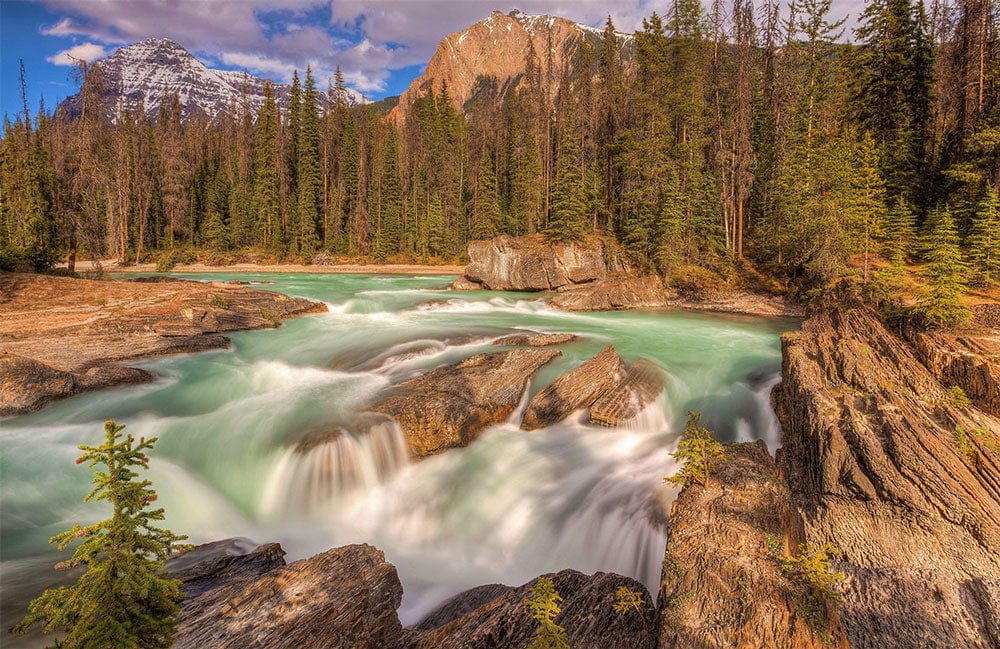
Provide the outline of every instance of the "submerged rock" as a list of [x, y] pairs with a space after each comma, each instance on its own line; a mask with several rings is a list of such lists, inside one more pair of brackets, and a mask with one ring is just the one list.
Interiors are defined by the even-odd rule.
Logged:
[[280, 567], [261, 576], [241, 579], [208, 591], [183, 603], [174, 649], [395, 649], [404, 647], [404, 633], [396, 613], [402, 597], [402, 589], [394, 566], [386, 562], [382, 552], [368, 545], [349, 545]]
[[[549, 575], [562, 599], [561, 612], [554, 621], [566, 630], [570, 646], [574, 649], [652, 649], [656, 648], [655, 609], [644, 586], [632, 579], [611, 573], [598, 573], [588, 576], [572, 569]], [[524, 600], [530, 593], [536, 579], [515, 589], [494, 586], [477, 588], [455, 596], [431, 615], [441, 621], [467, 607], [466, 600], [477, 605], [475, 609], [440, 626], [415, 635], [415, 647], [419, 649], [522, 649], [528, 645], [538, 626]], [[642, 602], [619, 613], [614, 610], [619, 588], [625, 588], [637, 595]], [[429, 618], [417, 626], [424, 629], [432, 623]]]
[[618, 381], [623, 379], [625, 373], [624, 363], [613, 346], [609, 345], [596, 355], [577, 368], [562, 375], [535, 395], [528, 404], [521, 425], [522, 430], [534, 430], [560, 421], [576, 410], [589, 407]]
[[814, 314], [798, 332], [783, 335], [783, 380], [773, 396], [785, 438], [777, 462], [804, 517], [807, 539], [816, 542], [833, 542], [844, 554], [837, 568], [847, 574], [841, 609], [842, 626], [852, 646], [897, 649], [927, 647], [987, 649], [1000, 646], [1000, 475], [1000, 418], [948, 399], [945, 386], [922, 364], [911, 346], [888, 331], [872, 311], [859, 307]]
[[609, 242], [596, 237], [590, 237], [582, 242], [552, 242], [539, 235], [516, 237], [503, 235], [490, 240], [470, 242], [467, 249], [470, 261], [465, 270], [463, 281], [456, 281], [451, 287], [455, 289], [484, 288], [492, 290], [534, 291], [552, 290], [567, 285], [584, 283], [602, 279], [611, 274], [625, 272], [625, 265]]
[[693, 485], [684, 488], [672, 506], [659, 598], [660, 648], [697, 649], [704, 647], [766, 647], [774, 649], [843, 649], [848, 646], [833, 601], [826, 604], [825, 610], [816, 610], [808, 621], [796, 612], [803, 602], [779, 569], [778, 558], [796, 550], [805, 540], [803, 521], [763, 442], [727, 445], [727, 456], [705, 486]]
[[627, 368], [624, 377], [613, 385], [597, 398], [590, 408], [590, 422], [613, 428], [637, 416], [642, 410], [655, 401], [664, 390], [666, 379], [664, 371], [657, 364], [641, 358]]
[[510, 351], [476, 355], [454, 364], [434, 370], [404, 383], [392, 392], [376, 401], [370, 410], [388, 415], [397, 421], [402, 429], [412, 456], [421, 457], [441, 452], [449, 448], [468, 445], [487, 426], [504, 421], [518, 404], [529, 379], [536, 371], [562, 352], [550, 349], [516, 349]]
[[532, 333], [528, 334], [515, 334], [499, 338], [493, 341], [493, 345], [504, 346], [519, 346], [542, 347], [564, 344], [578, 339], [578, 335], [567, 333]]

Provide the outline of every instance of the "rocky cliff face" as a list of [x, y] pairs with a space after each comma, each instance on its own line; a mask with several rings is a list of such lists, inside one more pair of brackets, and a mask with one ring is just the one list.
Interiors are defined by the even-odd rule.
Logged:
[[[929, 349], [921, 353], [885, 329], [875, 314], [859, 306], [813, 315], [799, 331], [783, 336], [783, 380], [774, 396], [785, 437], [777, 461], [803, 514], [807, 539], [816, 542], [830, 541], [844, 552], [838, 568], [847, 574], [841, 611], [843, 628], [854, 648], [915, 649], [919, 647], [1000, 648], [1000, 419], [976, 407], [963, 405], [945, 390], [952, 381], [970, 386], [963, 371], [941, 370], [949, 364], [936, 362], [935, 337], [919, 339]], [[997, 359], [983, 358], [992, 373]], [[920, 360], [925, 357], [938, 372], [931, 372]]]
[[728, 445], [728, 456], [706, 485], [688, 485], [672, 505], [659, 601], [659, 649], [701, 649], [707, 647], [767, 647], [773, 649], [844, 649], [848, 646], [833, 603], [827, 602], [824, 610], [813, 610], [809, 617], [803, 616], [803, 596], [779, 569], [778, 558], [796, 550], [806, 539], [802, 520], [763, 442]]
[[[490, 93], [502, 98], [506, 93], [517, 88], [525, 74], [530, 49], [534, 49], [537, 65], [541, 70], [544, 89], [553, 98], [564, 65], [572, 66], [574, 58], [585, 40], [597, 45], [602, 36], [602, 30], [579, 24], [564, 18], [549, 16], [532, 16], [516, 11], [505, 14], [495, 10], [489, 17], [459, 32], [453, 33], [442, 40], [422, 75], [413, 81], [407, 90], [400, 96], [399, 103], [390, 114], [398, 121], [404, 120], [414, 101], [431, 90], [439, 94], [445, 85], [454, 104], [459, 109], [482, 93]], [[633, 35], [618, 34], [620, 46], [624, 60], [630, 60], [633, 44]], [[547, 53], [551, 46], [551, 74], [546, 74]]]

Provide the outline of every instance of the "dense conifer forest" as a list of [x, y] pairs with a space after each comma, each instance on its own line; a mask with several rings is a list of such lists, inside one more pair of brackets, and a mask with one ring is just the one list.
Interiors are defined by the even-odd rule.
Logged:
[[1000, 139], [998, 3], [990, 0], [870, 0], [851, 33], [830, 17], [830, 0], [714, 2], [706, 11], [698, 0], [674, 0], [665, 15], [652, 14], [628, 43], [617, 36], [609, 18], [604, 38], [581, 42], [568, 69], [555, 69], [550, 58], [530, 50], [516, 89], [455, 107], [446, 87], [419, 98], [402, 120], [389, 119], [380, 105], [349, 106], [341, 76], [331, 88], [318, 88], [310, 70], [294, 79], [288, 110], [280, 111], [271, 88], [259, 112], [239, 104], [214, 119], [184, 113], [178, 97], [166, 97], [155, 116], [134, 105], [109, 111], [101, 101], [100, 65], [82, 70], [79, 114], [28, 108], [5, 121], [2, 145], [0, 268], [29, 264], [41, 269], [68, 255], [134, 262], [156, 256], [179, 260], [200, 251], [222, 261], [237, 251], [308, 263], [321, 253], [372, 261], [459, 260], [468, 241], [504, 233], [576, 240], [592, 232], [615, 238], [639, 266], [648, 271], [754, 275], [808, 290], [851, 272], [882, 294], [893, 294], [916, 265], [930, 288], [922, 302], [934, 319], [946, 321], [966, 284], [988, 285], [1000, 279]]

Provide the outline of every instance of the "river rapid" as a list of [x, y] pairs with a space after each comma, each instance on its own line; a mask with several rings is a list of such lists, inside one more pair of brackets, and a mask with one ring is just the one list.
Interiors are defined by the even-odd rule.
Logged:
[[[103, 517], [102, 507], [80, 502], [89, 489], [90, 471], [74, 464], [78, 445], [100, 442], [103, 420], [113, 418], [137, 436], [158, 436], [148, 473], [167, 512], [167, 526], [199, 543], [234, 536], [281, 543], [291, 561], [346, 543], [367, 542], [380, 548], [397, 568], [406, 593], [399, 613], [404, 624], [413, 624], [444, 599], [470, 586], [496, 582], [518, 585], [542, 573], [570, 567], [584, 572], [611, 571], [634, 577], [656, 594], [666, 533], [665, 518], [677, 490], [662, 483], [676, 468], [671, 456], [689, 409], [703, 412], [702, 420], [723, 441], [764, 439], [773, 451], [781, 435], [769, 403], [770, 391], [780, 379], [780, 332], [797, 326], [796, 322], [672, 312], [568, 313], [551, 309], [527, 294], [447, 291], [449, 276], [197, 274], [194, 279], [265, 281], [263, 288], [324, 301], [330, 312], [287, 321], [278, 329], [233, 334], [232, 349], [135, 362], [159, 377], [155, 383], [81, 395], [28, 415], [0, 420], [0, 611], [4, 630], [17, 620], [28, 600], [56, 578], [51, 566], [69, 555], [46, 545], [53, 533]], [[490, 343], [497, 336], [526, 331], [578, 333], [580, 340], [559, 347], [564, 354], [537, 373], [524, 399], [612, 343], [627, 362], [643, 357], [662, 365], [669, 377], [665, 394], [635, 420], [613, 429], [588, 425], [582, 413], [554, 426], [528, 433], [518, 429], [520, 408], [508, 422], [487, 429], [472, 446], [410, 463], [398, 427], [364, 415], [365, 405], [374, 395], [419, 373], [494, 348]], [[351, 434], [297, 452], [293, 449], [309, 431], [335, 424]], [[4, 632], [4, 647], [19, 643]]]

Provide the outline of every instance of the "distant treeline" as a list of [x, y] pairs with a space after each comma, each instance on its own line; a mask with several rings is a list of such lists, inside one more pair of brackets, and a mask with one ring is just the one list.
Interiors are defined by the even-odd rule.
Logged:
[[278, 112], [271, 87], [259, 112], [240, 105], [213, 120], [198, 115], [184, 121], [178, 97], [165, 98], [155, 120], [147, 120], [142, 106], [111, 112], [102, 102], [100, 66], [93, 66], [82, 82], [79, 116], [26, 111], [4, 125], [0, 248], [7, 259], [28, 258], [43, 266], [69, 251], [134, 261], [150, 251], [195, 247], [218, 251], [251, 250], [308, 260], [319, 251], [377, 260], [458, 258], [471, 238], [538, 232], [562, 240], [597, 232], [616, 238], [641, 266], [665, 272], [678, 265], [695, 265], [726, 273], [746, 259], [770, 275], [817, 286], [842, 274], [851, 259], [867, 281], [876, 268], [929, 260], [935, 246], [959, 246], [962, 280], [995, 280], [1000, 261], [996, 189], [1000, 169], [1000, 110], [998, 106], [998, 3], [990, 0], [935, 0], [931, 8], [911, 0], [869, 1], [849, 46], [841, 23], [829, 18], [830, 0], [797, 0], [791, 6], [738, 0], [704, 9], [698, 0], [674, 0], [667, 15], [646, 19], [626, 61], [611, 23], [596, 46], [582, 38], [567, 69], [554, 69], [551, 56], [530, 50], [516, 90], [492, 98], [483, 92], [461, 112], [444, 88], [418, 99], [399, 125], [372, 107], [348, 107], [340, 75], [321, 110], [311, 72], [295, 77], [288, 110]]

